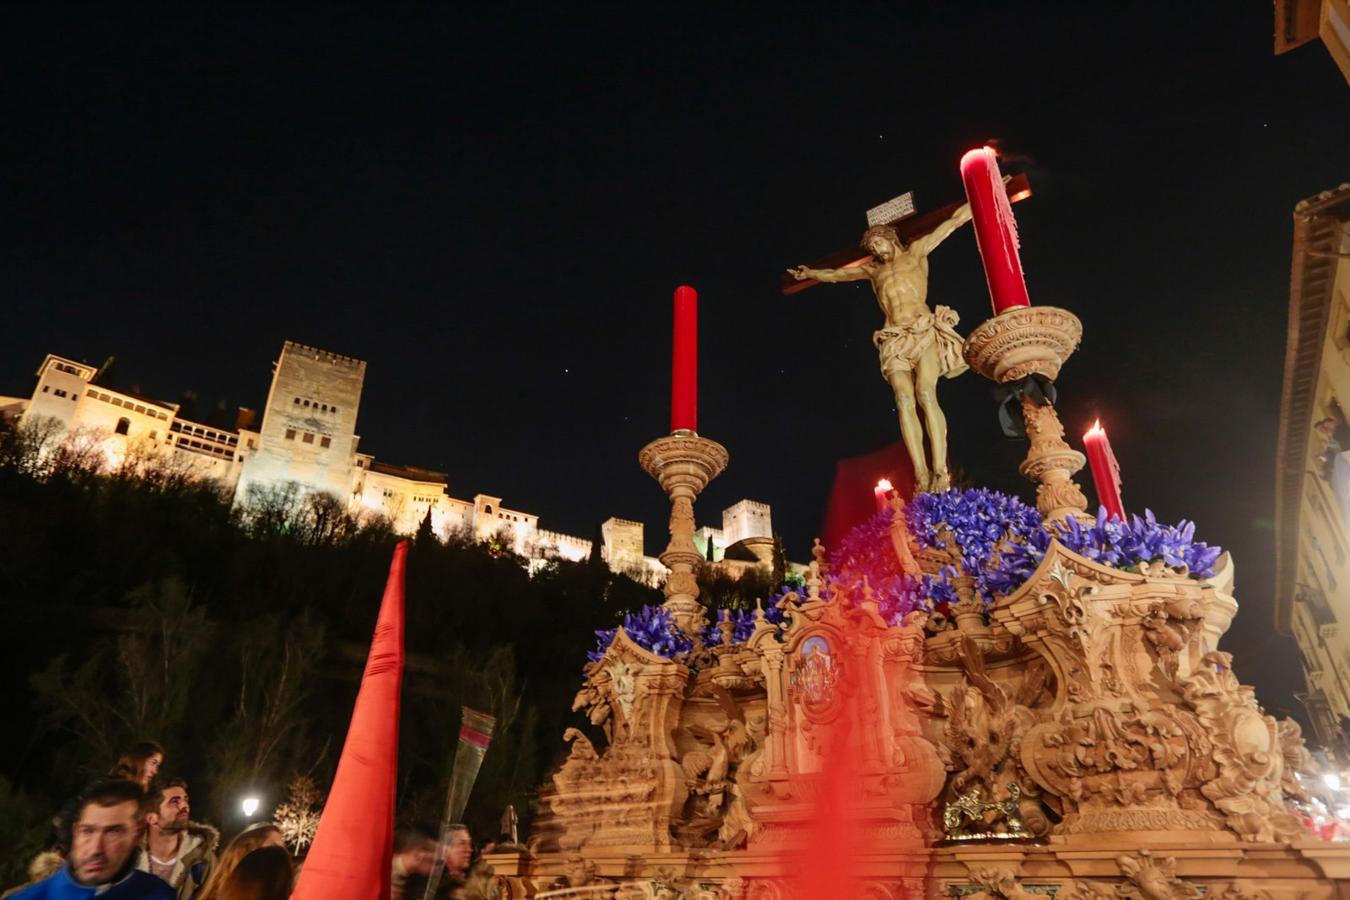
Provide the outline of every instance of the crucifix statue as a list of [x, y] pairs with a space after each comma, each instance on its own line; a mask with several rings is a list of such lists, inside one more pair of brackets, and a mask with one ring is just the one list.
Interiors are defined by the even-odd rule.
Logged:
[[[952, 308], [940, 305], [930, 309], [927, 302], [928, 254], [971, 217], [968, 203], [953, 204], [920, 217], [907, 218], [894, 223], [878, 222], [868, 228], [859, 244], [866, 254], [844, 250], [814, 265], [788, 268], [783, 293], [792, 293], [816, 282], [869, 281], [886, 321], [873, 335], [873, 342], [879, 353], [881, 373], [894, 392], [902, 439], [913, 464], [916, 491], [944, 491], [951, 486], [947, 463], [946, 420], [935, 395], [939, 377], [955, 377], [968, 369], [962, 354], [963, 340], [954, 329], [960, 317]], [[1011, 200], [1029, 195], [1023, 176], [1006, 185]], [[929, 453], [925, 453], [924, 432], [927, 431]]]

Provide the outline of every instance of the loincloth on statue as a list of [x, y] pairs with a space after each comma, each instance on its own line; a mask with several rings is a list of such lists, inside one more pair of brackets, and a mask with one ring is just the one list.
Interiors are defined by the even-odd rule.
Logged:
[[899, 326], [884, 328], [873, 333], [873, 341], [879, 353], [881, 373], [889, 381], [893, 373], [914, 371], [921, 357], [933, 347], [937, 348], [940, 375], [950, 378], [958, 376], [968, 369], [963, 357], [963, 340], [954, 329], [960, 316], [948, 306], [937, 306], [933, 314], [922, 314]]

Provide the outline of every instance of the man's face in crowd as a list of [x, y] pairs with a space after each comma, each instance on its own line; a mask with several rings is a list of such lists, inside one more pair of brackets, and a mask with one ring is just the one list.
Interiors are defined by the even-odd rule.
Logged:
[[137, 820], [138, 805], [133, 800], [104, 807], [94, 803], [87, 804], [74, 824], [70, 856], [72, 871], [76, 880], [83, 884], [95, 886], [109, 883], [122, 868], [140, 840], [141, 825]]
[[181, 785], [164, 789], [162, 800], [156, 812], [156, 827], [165, 832], [175, 832], [183, 830], [187, 825], [189, 820], [190, 806], [186, 790]]
[[455, 871], [462, 871], [468, 868], [472, 857], [473, 846], [469, 832], [465, 830], [457, 830], [452, 834], [451, 839], [445, 850], [445, 860], [447, 867]]

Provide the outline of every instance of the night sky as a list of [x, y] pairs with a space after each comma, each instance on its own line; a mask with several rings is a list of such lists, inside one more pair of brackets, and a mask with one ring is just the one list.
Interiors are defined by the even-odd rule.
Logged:
[[[1085, 343], [1060, 377], [1061, 414], [1074, 441], [1097, 414], [1106, 422], [1124, 473], [1126, 506], [1197, 521], [1199, 537], [1235, 551], [1241, 612], [1227, 644], [1270, 708], [1288, 710], [1300, 679], [1292, 641], [1272, 634], [1273, 480], [1294, 203], [1350, 178], [1350, 90], [1320, 43], [1275, 58], [1269, 3], [1008, 4], [970, 2], [704, 10], [436, 8], [308, 6], [279, 10], [8, 8], [0, 16], [1, 126], [0, 393], [26, 394], [47, 351], [97, 363], [115, 354], [117, 385], [173, 401], [193, 390], [202, 417], [219, 402], [260, 408], [281, 341], [292, 339], [368, 360], [360, 446], [383, 460], [445, 470], [453, 496], [488, 493], [541, 516], [543, 526], [587, 536], [610, 514], [647, 522], [647, 552], [659, 552], [668, 505], [634, 458], [639, 447], [668, 429], [670, 292], [684, 281], [701, 291], [700, 430], [730, 448], [732, 465], [700, 501], [701, 520], [720, 525], [720, 509], [744, 496], [769, 502], [792, 558], [807, 559], [838, 459], [876, 450], [899, 436], [869, 337], [881, 320], [866, 284], [825, 286], [783, 298], [778, 273], [857, 241], [867, 208], [910, 189], [924, 210], [962, 197], [957, 162], [964, 149], [994, 139], [1036, 193], [1017, 209], [1031, 300], [1073, 309], [1085, 323]], [[955, 461], [980, 482], [1032, 495], [1015, 470], [1024, 448], [1000, 437], [989, 383], [972, 374], [942, 385]], [[929, 301], [957, 308], [964, 334], [990, 313], [973, 234], [964, 228], [933, 254]]]

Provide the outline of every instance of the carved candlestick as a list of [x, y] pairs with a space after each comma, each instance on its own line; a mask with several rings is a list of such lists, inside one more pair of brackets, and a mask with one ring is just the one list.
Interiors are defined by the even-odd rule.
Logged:
[[[1081, 321], [1071, 313], [1054, 307], [1036, 306], [1011, 309], [983, 323], [965, 340], [964, 355], [970, 367], [999, 384], [1008, 385], [1036, 375], [1053, 382], [1063, 364], [1079, 344], [1082, 333]], [[1072, 476], [1085, 466], [1085, 455], [1071, 448], [1063, 439], [1064, 429], [1052, 404], [1043, 405], [1030, 393], [1022, 392], [1019, 400], [1030, 444], [1028, 454], [1018, 471], [1037, 484], [1037, 507], [1046, 520], [1064, 520], [1071, 516], [1086, 515], [1087, 500]]]
[[706, 624], [705, 609], [698, 601], [699, 590], [694, 571], [703, 557], [692, 540], [695, 529], [694, 500], [710, 481], [724, 470], [729, 460], [728, 450], [720, 444], [688, 430], [678, 430], [647, 445], [639, 452], [639, 462], [643, 469], [657, 481], [670, 498], [672, 508], [669, 522], [670, 542], [659, 559], [671, 571], [663, 590], [666, 598], [664, 605], [680, 628], [690, 635], [697, 635]]

